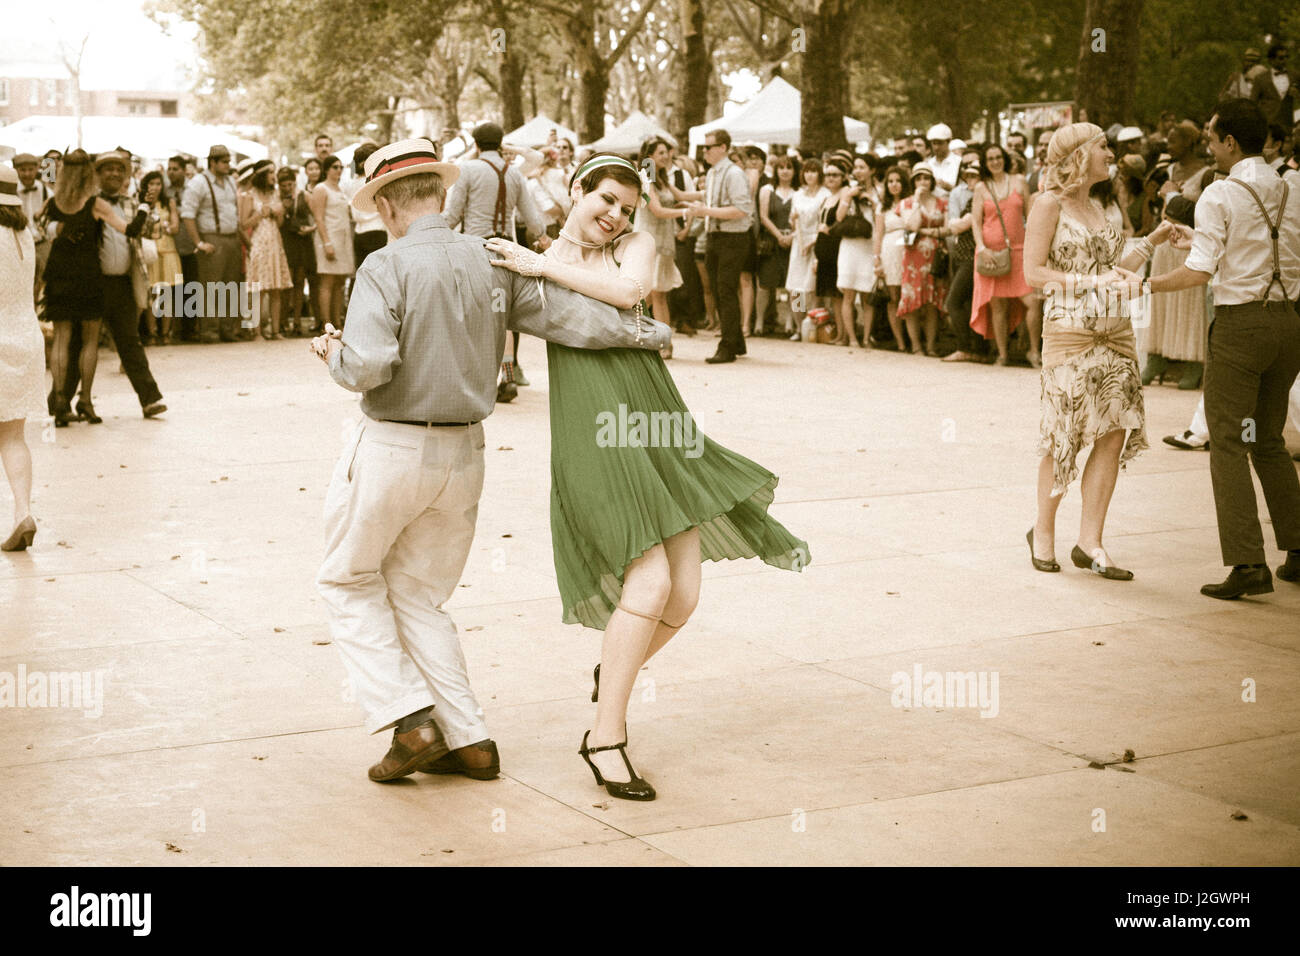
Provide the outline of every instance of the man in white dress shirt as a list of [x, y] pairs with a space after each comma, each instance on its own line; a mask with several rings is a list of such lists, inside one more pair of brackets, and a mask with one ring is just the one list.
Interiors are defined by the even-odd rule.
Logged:
[[1172, 291], [1213, 282], [1215, 313], [1211, 328], [1205, 380], [1205, 406], [1210, 435], [1211, 472], [1223, 559], [1232, 569], [1224, 583], [1203, 586], [1205, 596], [1227, 599], [1273, 591], [1249, 468], [1251, 460], [1263, 489], [1278, 547], [1289, 555], [1276, 574], [1284, 580], [1300, 583], [1300, 481], [1282, 438], [1290, 392], [1300, 372], [1300, 319], [1293, 304], [1300, 296], [1300, 191], [1271, 171], [1261, 154], [1268, 126], [1259, 108], [1247, 100], [1222, 102], [1211, 123], [1209, 146], [1219, 168], [1230, 176], [1207, 186], [1196, 205], [1196, 231], [1189, 237], [1181, 226], [1181, 247], [1190, 239], [1190, 252], [1183, 266], [1141, 284], [1151, 291]]
[[39, 162], [33, 154], [21, 153], [13, 157], [12, 164], [19, 178], [18, 194], [22, 208], [28, 219], [28, 230], [32, 236], [35, 247], [35, 270], [34, 293], [40, 287], [43, 269], [49, 253], [50, 240], [36, 219], [52, 192], [38, 176]]

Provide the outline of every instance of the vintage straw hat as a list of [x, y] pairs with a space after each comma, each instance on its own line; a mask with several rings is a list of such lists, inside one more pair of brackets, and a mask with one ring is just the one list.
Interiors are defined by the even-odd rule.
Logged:
[[457, 166], [440, 161], [437, 148], [432, 141], [426, 138], [415, 138], [394, 143], [381, 147], [367, 158], [364, 165], [366, 180], [353, 198], [351, 204], [357, 210], [364, 213], [376, 211], [374, 197], [378, 190], [398, 179], [411, 175], [433, 173], [440, 176], [445, 187], [449, 187], [458, 179], [460, 171]]
[[97, 154], [94, 160], [94, 166], [97, 171], [103, 165], [110, 162], [118, 162], [122, 164], [125, 169], [131, 169], [131, 156], [129, 152], [119, 146], [117, 149], [107, 151]]
[[13, 167], [0, 165], [0, 206], [21, 206], [21, 200], [18, 195], [19, 179], [16, 171]]

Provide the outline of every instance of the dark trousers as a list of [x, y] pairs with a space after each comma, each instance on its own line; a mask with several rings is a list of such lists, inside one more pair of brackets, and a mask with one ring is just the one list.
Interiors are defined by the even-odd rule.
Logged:
[[1279, 301], [1215, 307], [1209, 338], [1204, 389], [1205, 409], [1210, 435], [1211, 475], [1224, 565], [1263, 564], [1266, 558], [1248, 459], [1252, 460], [1261, 485], [1279, 549], [1300, 549], [1300, 482], [1282, 436], [1287, 414], [1289, 392], [1300, 371], [1300, 319], [1293, 305]]
[[[241, 282], [242, 248], [238, 234], [224, 234], [204, 233], [201, 238], [215, 247], [211, 253], [197, 253], [198, 281], [203, 284], [204, 302], [201, 329], [204, 338], [218, 334], [224, 341], [234, 341], [240, 326], [240, 296], [237, 285]], [[214, 283], [224, 284], [220, 294], [212, 295], [215, 315], [208, 315], [207, 302]]]
[[980, 355], [985, 349], [985, 343], [982, 337], [976, 334], [970, 325], [973, 300], [973, 285], [974, 263], [952, 260], [952, 271], [946, 305], [947, 320], [957, 341], [957, 350]]
[[[182, 311], [182, 315], [178, 317], [180, 337], [184, 340], [188, 341], [197, 339], [199, 331], [199, 316], [186, 316]], [[196, 253], [180, 256], [184, 284], [188, 287], [190, 283], [198, 281], [198, 258]]]
[[686, 240], [675, 240], [675, 263], [683, 279], [683, 284], [669, 293], [669, 304], [671, 313], [678, 327], [698, 324], [705, 318], [705, 307], [702, 284], [696, 264], [695, 255], [696, 238], [688, 236]]
[[708, 233], [705, 259], [721, 328], [720, 352], [726, 351], [736, 355], [745, 354], [746, 348], [742, 332], [739, 295], [740, 277], [748, 252], [750, 237], [749, 232], [731, 233], [716, 231]]
[[138, 313], [130, 276], [103, 276], [103, 321], [108, 326], [124, 370], [143, 407], [161, 400], [162, 396], [151, 373], [146, 355], [138, 334]]

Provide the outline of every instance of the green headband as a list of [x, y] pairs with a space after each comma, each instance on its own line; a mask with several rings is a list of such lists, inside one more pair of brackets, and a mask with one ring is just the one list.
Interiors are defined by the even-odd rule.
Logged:
[[[586, 174], [601, 167], [614, 165], [621, 166], [631, 171], [640, 178], [640, 172], [637, 166], [630, 161], [622, 157], [613, 155], [604, 155], [594, 157], [586, 161], [574, 174], [570, 181], [570, 189], [574, 183], [580, 181]], [[649, 199], [647, 194], [642, 191], [641, 196], [648, 205]], [[635, 217], [635, 209], [629, 219], [629, 223], [634, 223]]]

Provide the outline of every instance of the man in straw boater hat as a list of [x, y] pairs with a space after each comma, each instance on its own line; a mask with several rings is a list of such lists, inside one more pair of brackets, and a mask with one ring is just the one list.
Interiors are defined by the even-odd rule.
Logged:
[[329, 611], [330, 627], [371, 734], [394, 727], [391, 748], [368, 773], [375, 782], [394, 780], [418, 770], [490, 779], [499, 773], [499, 758], [470, 685], [455, 625], [441, 605], [454, 593], [471, 546], [484, 474], [483, 419], [491, 414], [507, 330], [527, 332], [573, 348], [661, 348], [669, 340], [669, 329], [555, 285], [492, 267], [483, 238], [453, 232], [442, 214], [447, 189], [460, 171], [438, 159], [437, 147], [428, 139], [411, 139], [380, 148], [365, 162], [365, 182], [351, 202], [361, 212], [377, 211], [393, 240], [368, 256], [356, 275], [343, 333], [332, 330], [310, 343], [339, 385], [362, 394], [361, 417], [337, 463], [325, 501], [326, 552], [316, 582]]
[[1262, 487], [1278, 548], [1288, 553], [1276, 574], [1283, 580], [1300, 583], [1300, 481], [1283, 439], [1289, 393], [1300, 372], [1300, 320], [1294, 304], [1300, 297], [1300, 175], [1279, 178], [1261, 157], [1268, 126], [1259, 107], [1245, 99], [1220, 102], [1210, 125], [1209, 147], [1219, 169], [1229, 177], [1206, 185], [1195, 207], [1195, 231], [1177, 225], [1176, 247], [1191, 249], [1182, 267], [1142, 282], [1144, 289], [1165, 292], [1212, 283], [1215, 305], [1210, 331], [1204, 385], [1205, 414], [1208, 422], [1211, 474], [1223, 562], [1232, 569], [1225, 582], [1202, 586], [1203, 595], [1223, 599], [1273, 592], [1250, 470], [1251, 461]]

